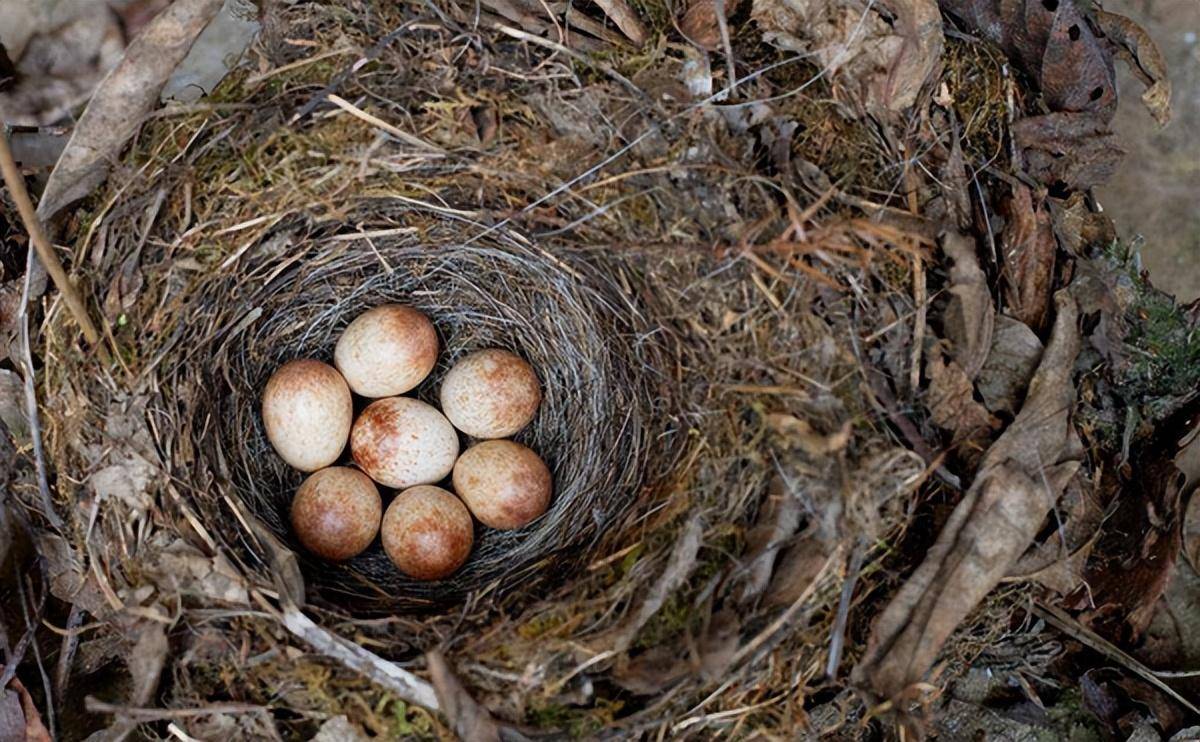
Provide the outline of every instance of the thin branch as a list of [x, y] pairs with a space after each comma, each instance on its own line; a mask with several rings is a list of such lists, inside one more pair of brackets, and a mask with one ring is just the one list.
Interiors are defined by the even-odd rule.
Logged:
[[72, 284], [44, 232], [25, 186], [24, 180], [14, 160], [8, 140], [8, 134], [6, 130], [0, 137], [0, 173], [16, 205], [23, 223], [37, 253], [38, 258], [63, 296], [70, 311], [80, 326], [89, 345], [96, 346], [100, 340], [99, 333], [89, 316], [80, 295]]

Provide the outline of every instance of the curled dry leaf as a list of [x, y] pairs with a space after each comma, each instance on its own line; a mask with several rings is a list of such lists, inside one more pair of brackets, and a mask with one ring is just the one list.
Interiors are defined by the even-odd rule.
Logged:
[[934, 0], [889, 0], [883, 4], [890, 19], [884, 19], [885, 9], [861, 0], [753, 0], [752, 17], [762, 30], [767, 41], [790, 51], [814, 54], [818, 64], [829, 70], [835, 80], [863, 97], [869, 105], [900, 111], [912, 105], [925, 82], [938, 64], [944, 42], [941, 15]]
[[434, 650], [426, 653], [426, 659], [443, 713], [450, 722], [458, 738], [466, 742], [498, 742], [501, 738], [499, 728], [487, 710], [476, 702], [462, 685], [439, 651]]
[[1050, 213], [1046, 209], [1035, 207], [1032, 190], [1022, 184], [1015, 184], [1011, 196], [1001, 205], [1006, 221], [1001, 236], [1002, 259], [1001, 272], [1004, 279], [1004, 295], [1012, 315], [1037, 331], [1044, 329], [1048, 314], [1054, 277], [1057, 245], [1053, 231]]
[[1094, 12], [1096, 21], [1110, 41], [1114, 43], [1129, 63], [1131, 69], [1147, 87], [1141, 100], [1160, 126], [1165, 126], [1171, 118], [1171, 86], [1165, 62], [1161, 52], [1145, 30], [1125, 16], [1098, 9]]
[[1001, 314], [996, 320], [991, 349], [976, 381], [976, 387], [987, 408], [993, 412], [1015, 413], [1035, 372], [1043, 351], [1042, 343], [1034, 332], [1023, 322]]
[[1079, 442], [1070, 420], [1075, 398], [1072, 371], [1080, 346], [1077, 306], [1065, 290], [1057, 295], [1057, 316], [1052, 336], [1019, 415], [983, 457], [978, 474], [921, 564], [875, 622], [864, 657], [853, 670], [854, 683], [890, 700], [924, 677], [947, 638], [974, 607], [1002, 579], [1035, 536], [1059, 494], [1078, 469]]
[[950, 269], [950, 299], [944, 312], [943, 333], [951, 343], [951, 355], [970, 380], [974, 380], [984, 365], [991, 347], [995, 318], [995, 310], [986, 275], [980, 267], [973, 239], [958, 233], [947, 233], [942, 240], [943, 250], [953, 263]]
[[65, 206], [87, 195], [105, 179], [110, 162], [114, 161], [141, 123], [143, 118], [158, 102], [160, 91], [175, 68], [184, 58], [200, 33], [221, 7], [224, 0], [177, 0], [145, 27], [129, 45], [121, 62], [101, 82], [79, 121], [58, 163], [52, 172], [38, 207], [38, 217], [46, 223]]

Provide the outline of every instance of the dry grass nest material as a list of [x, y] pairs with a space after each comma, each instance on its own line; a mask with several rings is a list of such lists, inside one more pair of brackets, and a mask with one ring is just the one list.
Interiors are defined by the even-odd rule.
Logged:
[[[672, 390], [664, 377], [671, 372], [669, 356], [641, 308], [616, 283], [601, 254], [562, 250], [552, 255], [502, 234], [465, 245], [453, 241], [464, 231], [462, 223], [450, 222], [405, 235], [366, 240], [352, 233], [337, 235], [318, 232], [242, 258], [231, 272], [212, 271], [180, 318], [172, 339], [189, 352], [174, 355], [155, 371], [169, 385], [174, 433], [192, 438], [197, 460], [176, 474], [187, 481], [228, 481], [230, 487], [198, 491], [196, 498], [208, 523], [235, 521], [223, 498], [235, 495], [276, 534], [302, 553], [288, 526], [287, 508], [302, 477], [271, 453], [256, 405], [268, 375], [281, 364], [296, 357], [329, 359], [340, 330], [366, 308], [389, 302], [412, 304], [432, 317], [444, 348], [434, 373], [413, 393], [435, 405], [442, 375], [464, 353], [487, 347], [510, 348], [534, 364], [543, 383], [544, 401], [535, 420], [517, 439], [543, 454], [554, 475], [555, 494], [548, 514], [515, 532], [481, 528], [469, 563], [450, 578], [432, 583], [407, 580], [391, 565], [379, 544], [344, 564], [303, 559], [308, 585], [334, 606], [392, 611], [459, 603], [470, 591], [532, 587], [539, 576], [569, 574], [571, 565], [588, 556], [600, 536], [619, 524], [645, 485], [672, 460], [679, 447]], [[231, 548], [243, 539], [219, 536]]]
[[[913, 304], [907, 252], [929, 249], [928, 239], [865, 220], [835, 203], [810, 216], [807, 235], [771, 241], [793, 227], [778, 188], [762, 175], [751, 141], [708, 115], [663, 117], [613, 79], [577, 77], [568, 58], [539, 59], [539, 77], [514, 76], [498, 90], [495, 66], [527, 69], [529, 49], [510, 38], [485, 47], [491, 59], [448, 69], [444, 36], [417, 28], [344, 83], [340, 94], [418, 133], [438, 150], [390, 141], [360, 118], [332, 112], [284, 125], [339, 68], [305, 61], [314, 47], [367, 49], [405, 19], [351, 4], [281, 9], [286, 38], [314, 38], [312, 45], [265, 52], [279, 73], [254, 78], [242, 70], [217, 93], [215, 106], [166, 114], [146, 126], [134, 150], [77, 229], [76, 261], [90, 261], [84, 292], [105, 312], [113, 358], [101, 370], [79, 350], [62, 308], [51, 306], [43, 351], [47, 436], [73, 551], [120, 603], [206, 609], [245, 599], [245, 594], [162, 576], [162, 554], [201, 553], [218, 573], [272, 598], [277, 572], [275, 540], [297, 551], [316, 620], [395, 660], [436, 644], [487, 706], [506, 718], [587, 732], [610, 723], [624, 701], [590, 698], [584, 710], [557, 715], [585, 677], [608, 673], [610, 692], [662, 698], [620, 712], [626, 728], [656, 725], [671, 715], [753, 707], [762, 725], [790, 728], [805, 715], [803, 690], [822, 678], [832, 636], [864, 632], [866, 619], [848, 627], [844, 591], [877, 579], [908, 520], [926, 465], [896, 440], [869, 388], [868, 361], [906, 378]], [[544, 383], [545, 404], [521, 440], [544, 456], [555, 475], [555, 497], [548, 515], [516, 533], [483, 531], [468, 566], [450, 580], [416, 585], [395, 573], [378, 547], [342, 566], [306, 560], [287, 530], [286, 509], [300, 478], [269, 451], [257, 411], [262, 385], [277, 364], [300, 355], [328, 359], [340, 330], [364, 308], [393, 300], [429, 313], [445, 344], [440, 366], [416, 393], [431, 401], [446, 367], [464, 353], [487, 345], [511, 348], [531, 361]], [[280, 678], [210, 688], [179, 666], [173, 704], [225, 696], [309, 708], [316, 701], [274, 696]], [[286, 641], [237, 612], [204, 617], [233, 646]], [[620, 148], [620, 167], [575, 189], [561, 185]], [[219, 678], [228, 657], [188, 654], [196, 678]], [[682, 58], [631, 61], [670, 80], [682, 74]], [[254, 669], [299, 674], [304, 660]], [[773, 91], [764, 78], [745, 94], [766, 97]], [[837, 695], [838, 716], [850, 713], [853, 697]], [[780, 692], [770, 707], [759, 705], [764, 687]], [[748, 232], [760, 243], [733, 247]], [[500, 129], [477, 125], [495, 115]]]

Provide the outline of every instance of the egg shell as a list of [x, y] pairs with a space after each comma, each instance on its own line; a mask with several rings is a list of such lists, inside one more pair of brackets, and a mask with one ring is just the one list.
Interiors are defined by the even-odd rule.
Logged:
[[552, 495], [552, 475], [543, 460], [531, 449], [509, 440], [488, 440], [471, 447], [460, 457], [454, 468], [452, 481], [455, 490], [476, 518], [485, 525], [502, 530], [519, 528], [531, 522], [546, 511]]
[[387, 508], [381, 527], [381, 537], [385, 552], [401, 572], [417, 580], [434, 580], [443, 578], [455, 572], [469, 557], [474, 541], [473, 524], [470, 514], [461, 501], [450, 492], [436, 486], [422, 485], [401, 491]]
[[456, 363], [444, 377], [440, 394], [442, 409], [455, 427], [474, 438], [483, 439], [505, 438], [518, 432], [534, 418], [541, 400], [541, 388], [536, 374], [530, 365], [518, 356], [506, 350], [488, 349], [469, 354]]
[[283, 364], [268, 380], [262, 396], [262, 417], [267, 437], [278, 454], [291, 466], [305, 472], [315, 471], [336, 462], [345, 447], [353, 418], [352, 396], [340, 372], [329, 365], [312, 359], [300, 359]]
[[366, 549], [378, 533], [382, 515], [382, 501], [374, 482], [362, 472], [346, 467], [329, 467], [311, 474], [299, 487], [291, 505], [291, 520], [294, 533], [307, 550], [325, 559], [339, 561], [354, 557]]
[[378, 398], [399, 395], [414, 388], [427, 377], [436, 364], [439, 344], [435, 328], [426, 314], [407, 306], [391, 304], [376, 307], [358, 316], [344, 330], [335, 347], [334, 363], [354, 392], [365, 397]]
[[458, 456], [459, 444], [457, 433], [445, 416], [428, 404], [412, 398], [392, 397], [374, 401], [361, 413], [351, 432], [351, 453], [359, 467], [377, 482], [386, 486], [401, 489], [440, 481], [450, 473]]

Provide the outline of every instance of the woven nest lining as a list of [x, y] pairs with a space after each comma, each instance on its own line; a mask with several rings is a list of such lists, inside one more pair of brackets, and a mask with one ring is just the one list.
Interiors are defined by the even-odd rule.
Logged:
[[[189, 355], [206, 361], [180, 363], [169, 395], [190, 408], [171, 435], [194, 435], [201, 465], [227, 472], [230, 489], [246, 507], [299, 554], [310, 591], [339, 606], [392, 611], [450, 605], [478, 588], [529, 589], [539, 578], [565, 574], [624, 515], [656, 468], [653, 460], [671, 457], [668, 405], [659, 376], [665, 350], [640, 311], [613, 281], [613, 271], [596, 267], [599, 256], [577, 251], [541, 252], [510, 238], [465, 244], [439, 241], [454, 235], [454, 229], [441, 234], [374, 239], [370, 248], [362, 239], [340, 240], [328, 234], [291, 244], [283, 251], [266, 246], [210, 281], [179, 325], [215, 329], [196, 338]], [[510, 348], [530, 361], [542, 380], [544, 400], [534, 421], [515, 438], [541, 454], [553, 472], [555, 490], [549, 512], [530, 525], [508, 533], [478, 526], [475, 548], [467, 564], [452, 577], [431, 583], [404, 578], [389, 562], [378, 541], [360, 556], [339, 565], [307, 557], [290, 532], [288, 514], [291, 498], [304, 475], [288, 467], [270, 448], [262, 427], [258, 401], [267, 378], [282, 362], [303, 356], [329, 360], [340, 331], [363, 310], [388, 302], [407, 303], [429, 314], [443, 344], [437, 368], [412, 394], [435, 405], [442, 376], [453, 362], [467, 352], [488, 347]], [[219, 514], [220, 487], [200, 493], [200, 509]], [[385, 506], [393, 493], [384, 489]], [[357, 410], [368, 401], [356, 398]]]

